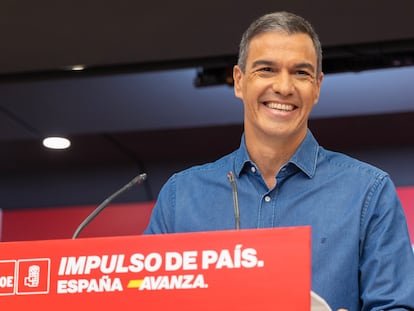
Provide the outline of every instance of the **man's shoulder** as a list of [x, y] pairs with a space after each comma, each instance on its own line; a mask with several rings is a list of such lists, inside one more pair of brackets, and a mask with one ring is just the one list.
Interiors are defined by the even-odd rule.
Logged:
[[235, 154], [237, 151], [232, 152], [232, 153], [225, 155], [218, 159], [214, 161], [191, 166], [174, 174], [176, 178], [187, 177], [188, 175], [209, 174], [219, 174], [223, 172], [225, 173], [233, 167], [234, 163]]
[[344, 153], [330, 150], [320, 147], [319, 156], [319, 161], [324, 165], [329, 165], [333, 169], [343, 170], [347, 170], [350, 172], [357, 172], [361, 174], [365, 174], [377, 178], [383, 178], [389, 175], [388, 173], [373, 164], [366, 162]]

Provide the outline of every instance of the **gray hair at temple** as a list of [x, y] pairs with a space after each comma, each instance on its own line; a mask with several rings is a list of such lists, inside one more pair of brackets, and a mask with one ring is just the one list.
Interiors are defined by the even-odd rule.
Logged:
[[242, 72], [245, 72], [249, 46], [250, 43], [253, 38], [258, 35], [267, 32], [282, 32], [290, 35], [303, 33], [309, 35], [314, 45], [317, 57], [317, 68], [316, 77], [319, 77], [322, 71], [322, 48], [317, 34], [310, 23], [308, 21], [301, 17], [292, 13], [286, 12], [275, 12], [263, 16], [254, 21], [245, 32], [242, 37], [240, 44], [238, 62], [238, 66], [241, 68]]

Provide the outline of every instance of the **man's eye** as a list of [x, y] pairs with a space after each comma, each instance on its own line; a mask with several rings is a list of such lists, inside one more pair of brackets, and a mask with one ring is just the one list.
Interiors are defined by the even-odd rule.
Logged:
[[272, 72], [273, 71], [272, 68], [268, 67], [262, 67], [258, 69], [258, 71], [267, 72]]
[[310, 76], [310, 73], [309, 72], [302, 70], [300, 70], [295, 73], [298, 75]]

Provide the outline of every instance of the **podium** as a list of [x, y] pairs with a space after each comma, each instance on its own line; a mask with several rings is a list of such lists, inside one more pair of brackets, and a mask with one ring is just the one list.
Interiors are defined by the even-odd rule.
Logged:
[[55, 310], [59, 309], [94, 310], [178, 310], [183, 311], [206, 310], [310, 310], [311, 270], [311, 227], [283, 228], [172, 234], [97, 238], [85, 238], [73, 240], [53, 240], [22, 242], [0, 242], [0, 305], [3, 310]]

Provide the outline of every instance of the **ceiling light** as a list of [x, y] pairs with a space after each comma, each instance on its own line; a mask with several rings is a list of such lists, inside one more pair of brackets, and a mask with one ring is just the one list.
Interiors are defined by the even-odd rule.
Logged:
[[71, 70], [76, 71], [81, 71], [85, 69], [85, 66], [83, 65], [74, 65], [76, 66], [72, 66], [71, 69]]
[[62, 137], [48, 137], [43, 140], [43, 145], [48, 148], [53, 149], [66, 149], [70, 147], [71, 143], [69, 139]]

